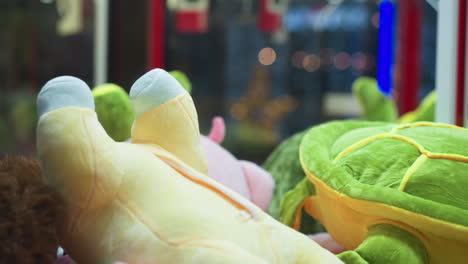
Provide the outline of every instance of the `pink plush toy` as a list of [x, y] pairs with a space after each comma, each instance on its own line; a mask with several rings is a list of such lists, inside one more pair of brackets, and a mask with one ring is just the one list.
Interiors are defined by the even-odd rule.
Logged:
[[229, 152], [220, 146], [225, 136], [225, 127], [224, 120], [220, 117], [215, 117], [212, 122], [212, 128], [208, 136], [201, 136], [201, 143], [206, 155], [208, 166], [208, 176], [237, 192], [245, 197], [264, 210], [267, 210], [271, 201], [274, 187], [274, 181], [271, 175], [266, 171], [257, 165], [251, 162], [242, 160], [238, 160]]

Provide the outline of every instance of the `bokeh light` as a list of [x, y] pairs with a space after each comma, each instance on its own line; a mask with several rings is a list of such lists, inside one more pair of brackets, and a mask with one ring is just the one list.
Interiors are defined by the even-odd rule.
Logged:
[[352, 64], [353, 68], [359, 72], [365, 70], [367, 66], [367, 55], [362, 52], [358, 52], [354, 54], [353, 53]]
[[333, 62], [333, 53], [332, 49], [326, 48], [325, 48], [321, 50], [320, 55], [320, 63], [323, 65], [331, 65]]
[[270, 65], [274, 63], [276, 59], [276, 53], [273, 48], [268, 47], [264, 47], [266, 48], [261, 49], [258, 54], [258, 59], [261, 64], [266, 66]]
[[314, 72], [320, 68], [321, 62], [321, 58], [314, 54], [310, 54], [308, 55], [307, 55], [303, 58], [302, 65], [305, 70], [309, 72]]
[[304, 58], [307, 54], [303, 51], [298, 51], [294, 52], [291, 58], [291, 63], [294, 67], [298, 68], [302, 68], [303, 66], [303, 62]]
[[351, 63], [351, 59], [349, 54], [345, 52], [338, 52], [334, 57], [334, 66], [339, 70], [345, 70], [349, 67]]
[[380, 13], [376, 12], [372, 15], [371, 20], [372, 25], [376, 28], [379, 28], [379, 14]]

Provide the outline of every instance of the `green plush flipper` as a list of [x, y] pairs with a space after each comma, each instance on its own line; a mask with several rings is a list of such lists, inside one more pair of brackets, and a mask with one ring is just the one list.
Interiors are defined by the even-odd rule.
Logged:
[[281, 200], [286, 193], [297, 185], [300, 181], [304, 179], [305, 175], [299, 160], [299, 147], [302, 139], [308, 130], [296, 134], [282, 142], [268, 157], [263, 166], [272, 176], [275, 181], [275, 187], [272, 200], [270, 205], [269, 212], [273, 217], [278, 218], [280, 213], [280, 204]]
[[[95, 106], [95, 110], [98, 116], [100, 122], [108, 134], [112, 138], [116, 141], [124, 141], [130, 138], [131, 128], [136, 115], [131, 103], [128, 95], [124, 89], [115, 84], [108, 83], [95, 87], [92, 91], [94, 98]], [[174, 70], [169, 73], [180, 83], [182, 87], [190, 93], [191, 91], [191, 84], [187, 76], [181, 71]]]
[[418, 239], [408, 232], [404, 230], [389, 224], [380, 224], [370, 227], [368, 235], [358, 248], [353, 251], [347, 251], [340, 254], [339, 258], [347, 264], [385, 264], [394, 263], [429, 264], [426, 250], [423, 244]]
[[409, 112], [400, 117], [398, 121], [400, 123], [408, 123], [412, 122], [425, 121], [434, 122], [435, 118], [435, 109], [436, 99], [437, 97], [435, 91], [433, 91], [426, 96], [416, 110]]
[[[305, 131], [298, 133], [283, 141], [269, 156], [263, 166], [272, 176], [275, 181], [275, 188], [269, 210], [270, 215], [278, 219], [288, 218], [291, 219], [295, 215], [295, 211], [288, 211], [288, 208], [298, 208], [296, 207], [287, 206], [288, 201], [297, 202], [302, 200], [294, 199], [287, 199], [282, 205], [282, 198], [290, 196], [289, 192], [294, 189], [297, 184], [303, 181], [305, 195], [312, 195], [307, 190], [314, 190], [313, 186], [310, 182], [304, 181], [305, 177], [305, 174], [301, 166], [299, 158], [299, 146], [304, 136], [308, 130]], [[322, 225], [308, 214], [302, 214], [300, 232], [307, 234], [311, 234], [325, 231]]]
[[92, 91], [93, 97], [94, 95], [95, 110], [98, 116], [99, 121], [102, 125], [110, 137], [117, 141], [124, 141], [130, 138], [131, 127], [135, 118], [135, 112], [130, 102], [128, 95], [124, 89], [117, 85], [113, 84], [104, 84], [94, 88]]
[[398, 115], [398, 111], [396, 106], [392, 99], [387, 98], [379, 91], [376, 80], [372, 78], [366, 77], [359, 77], [353, 84], [352, 90], [353, 94], [356, 98], [362, 109], [362, 119], [370, 121], [375, 121], [396, 122]]

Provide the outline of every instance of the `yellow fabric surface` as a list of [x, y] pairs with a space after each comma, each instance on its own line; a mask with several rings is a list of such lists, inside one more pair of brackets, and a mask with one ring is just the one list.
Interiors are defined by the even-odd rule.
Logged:
[[203, 173], [207, 173], [207, 162], [201, 147], [197, 113], [190, 95], [186, 93], [175, 98], [139, 116], [135, 121], [132, 130], [132, 142], [137, 143], [156, 144], [175, 155], [192, 167]]
[[[459, 264], [465, 263], [468, 258], [468, 227], [452, 224], [384, 204], [369, 201], [354, 199], [339, 193], [328, 186], [310, 172], [306, 172], [307, 176], [315, 185], [317, 194], [304, 201], [303, 208], [315, 218], [322, 222], [335, 240], [349, 250], [355, 249], [364, 239], [367, 234], [367, 228], [373, 225], [381, 223], [390, 223], [408, 231], [420, 239], [427, 249], [431, 264], [444, 264], [448, 263]], [[300, 223], [296, 223], [296, 228], [298, 227]]]
[[[198, 155], [198, 137], [185, 149], [179, 138], [187, 140], [187, 134], [182, 133], [182, 122], [164, 123], [165, 118], [171, 120], [194, 117], [182, 110], [184, 105], [176, 115], [163, 106], [157, 113], [165, 117], [160, 120], [151, 112], [136, 124], [134, 130], [137, 141], [153, 144], [115, 143], [105, 132], [93, 111], [74, 107], [61, 108], [44, 114], [38, 122], [38, 152], [44, 172], [46, 182], [60, 192], [67, 204], [67, 211], [58, 216], [59, 236], [62, 246], [78, 263], [97, 264], [118, 260], [133, 264], [164, 263], [343, 263], [333, 255], [305, 236], [279, 223], [242, 197], [200, 173], [202, 161], [192, 156]], [[183, 104], [184, 97], [167, 104]], [[156, 137], [146, 131], [158, 131]]]

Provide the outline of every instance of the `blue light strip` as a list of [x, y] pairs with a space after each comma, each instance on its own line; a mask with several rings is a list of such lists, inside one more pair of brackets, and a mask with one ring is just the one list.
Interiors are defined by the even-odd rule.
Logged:
[[386, 96], [393, 96], [393, 76], [394, 54], [394, 47], [395, 9], [395, 3], [389, 0], [383, 0], [379, 6], [379, 32], [378, 45], [377, 80], [379, 90]]

